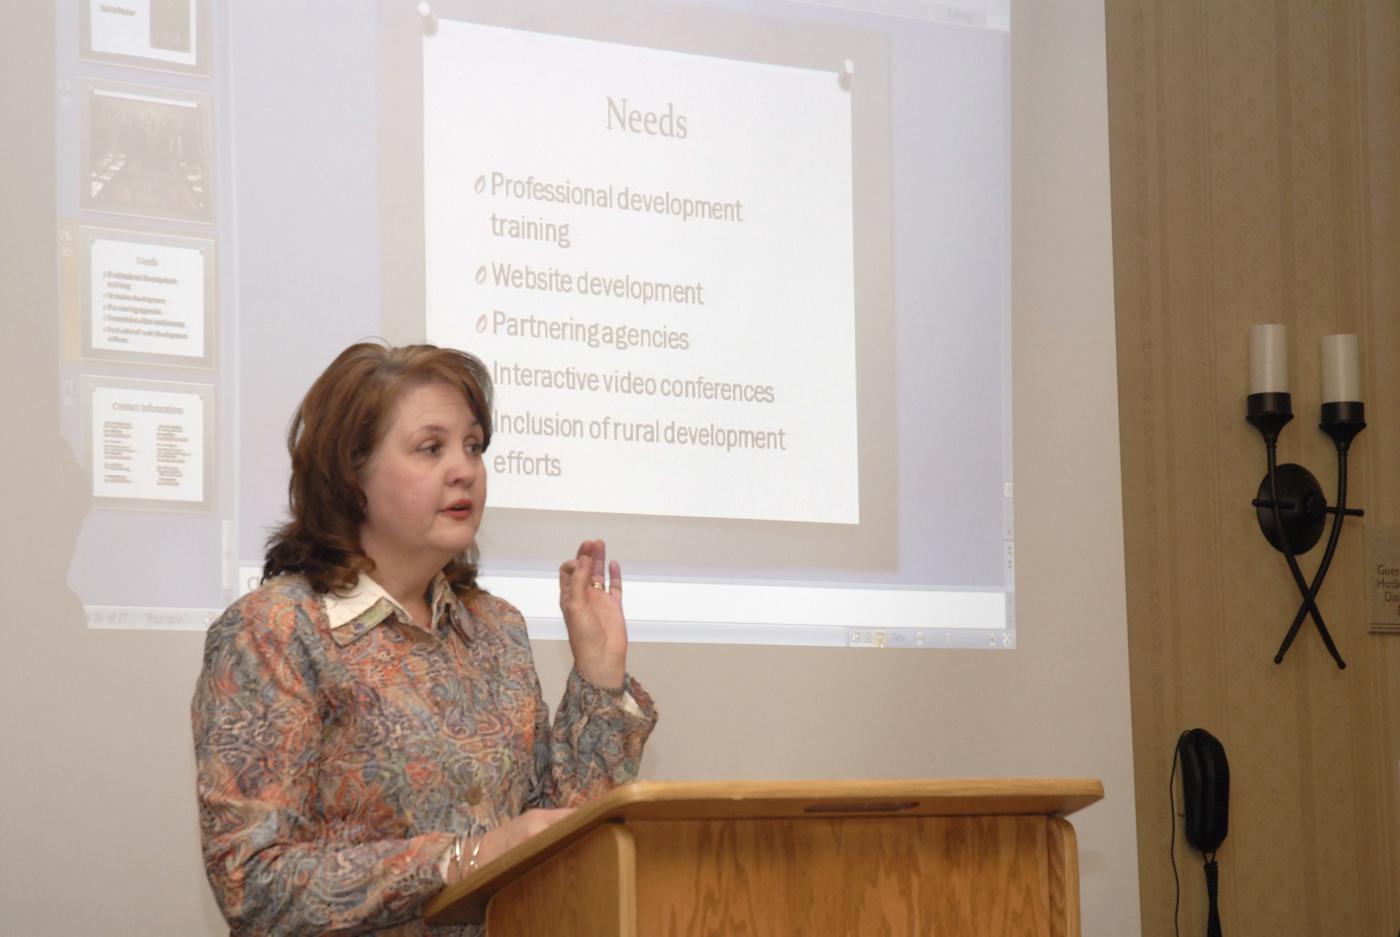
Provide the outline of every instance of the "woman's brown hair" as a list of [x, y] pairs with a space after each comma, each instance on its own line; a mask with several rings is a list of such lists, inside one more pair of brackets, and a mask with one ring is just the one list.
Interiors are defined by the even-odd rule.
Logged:
[[[289, 485], [290, 520], [268, 539], [263, 581], [285, 573], [301, 573], [318, 593], [352, 588], [360, 573], [372, 574], [374, 563], [361, 549], [359, 533], [366, 516], [366, 500], [360, 481], [373, 450], [387, 430], [395, 404], [407, 388], [441, 381], [461, 391], [481, 426], [483, 451], [491, 440], [491, 384], [489, 372], [480, 360], [466, 352], [424, 344], [397, 347], [361, 342], [346, 348], [313, 384], [293, 416], [287, 435], [292, 470]], [[451, 560], [442, 571], [456, 594], [464, 599], [476, 589], [476, 546]]]

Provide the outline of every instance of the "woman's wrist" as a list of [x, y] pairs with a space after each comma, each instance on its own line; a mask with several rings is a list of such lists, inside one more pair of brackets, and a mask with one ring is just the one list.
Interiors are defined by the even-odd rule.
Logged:
[[627, 681], [625, 665], [602, 667], [587, 667], [576, 663], [574, 668], [581, 678], [591, 686], [614, 697], [621, 697], [626, 691], [626, 685]]
[[621, 661], [601, 663], [597, 661], [589, 660], [579, 661], [576, 657], [575, 662], [575, 669], [590, 683], [600, 688], [616, 687], [622, 684], [626, 673], [625, 660]]
[[485, 834], [469, 837], [464, 834], [457, 834], [454, 838], [445, 855], [443, 879], [449, 885], [456, 884], [479, 868], [481, 858], [480, 854]]
[[622, 676], [616, 680], [615, 686], [611, 681], [605, 683], [600, 681], [592, 680], [588, 681], [593, 687], [611, 697], [616, 698], [620, 698], [626, 694], [626, 675], [624, 671]]

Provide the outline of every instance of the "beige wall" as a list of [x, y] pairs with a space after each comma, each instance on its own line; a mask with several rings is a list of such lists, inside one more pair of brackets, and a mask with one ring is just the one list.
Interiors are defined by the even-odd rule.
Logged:
[[[1342, 330], [1361, 334], [1368, 427], [1353, 446], [1350, 501], [1367, 509], [1366, 523], [1400, 525], [1400, 32], [1400, 5], [1393, 0], [1343, 2], [1107, 0], [1115, 275], [1134, 745], [1144, 935], [1159, 937], [1173, 933], [1167, 780], [1175, 738], [1185, 728], [1203, 725], [1223, 740], [1232, 766], [1231, 833], [1220, 853], [1225, 933], [1289, 935], [1395, 935], [1400, 917], [1400, 637], [1368, 634], [1363, 582], [1363, 525], [1350, 520], [1319, 603], [1349, 667], [1339, 672], [1309, 624], [1280, 667], [1271, 661], [1299, 601], [1282, 558], [1260, 536], [1249, 501], [1264, 471], [1263, 444], [1243, 419], [1249, 324], [1276, 320], [1290, 326], [1295, 420], [1283, 433], [1279, 458], [1308, 465], [1334, 498], [1335, 460], [1330, 442], [1317, 429], [1319, 336]], [[1197, 853], [1179, 853], [1184, 881], [1183, 932], [1199, 932], [1204, 920], [1203, 877]], [[1320, 545], [1301, 564], [1310, 575], [1323, 549]]]
[[[1103, 778], [1108, 798], [1074, 818], [1080, 835], [1083, 912], [1087, 936], [1133, 935], [1139, 920], [1116, 410], [1103, 7], [1097, 0], [1019, 0], [1013, 6], [1014, 291], [1018, 648], [1013, 652], [896, 652], [734, 647], [638, 646], [631, 667], [655, 693], [664, 716], [646, 756], [645, 773], [652, 778], [1087, 775]], [[22, 128], [26, 146], [0, 147], [5, 184], [0, 225], [5, 342], [0, 342], [7, 449], [1, 479], [5, 626], [0, 631], [0, 711], [5, 769], [0, 774], [0, 932], [43, 935], [217, 934], [223, 929], [199, 864], [187, 707], [203, 639], [196, 633], [89, 632], [65, 579], [74, 538], [88, 510], [84, 481], [57, 432], [54, 187], [76, 183], [53, 175], [52, 12], [37, 4], [0, 4], [3, 84], [26, 93], [0, 96], [0, 126]], [[554, 642], [537, 647], [542, 675], [554, 694], [567, 665], [566, 648]]]

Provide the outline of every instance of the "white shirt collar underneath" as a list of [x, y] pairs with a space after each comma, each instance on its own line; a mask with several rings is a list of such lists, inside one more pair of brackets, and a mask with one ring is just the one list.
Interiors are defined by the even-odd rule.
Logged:
[[[345, 593], [328, 592], [321, 596], [331, 629], [337, 629], [351, 624], [382, 602], [387, 602], [390, 610], [397, 613], [405, 622], [413, 623], [412, 615], [395, 598], [369, 575], [361, 573], [354, 586]], [[430, 584], [430, 607], [431, 621], [436, 623], [442, 613], [444, 604], [454, 602], [455, 597], [445, 577], [439, 572]]]

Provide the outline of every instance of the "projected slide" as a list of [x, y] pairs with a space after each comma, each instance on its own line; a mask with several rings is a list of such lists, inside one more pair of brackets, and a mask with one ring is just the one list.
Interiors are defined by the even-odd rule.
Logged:
[[1015, 643], [1009, 309], [1009, 45], [1005, 27], [949, 24], [784, 0], [636, 4], [629, 0], [473, 0], [339, 5], [333, 18], [314, 5], [282, 4], [274, 18], [253, 6], [193, 0], [69, 2], [59, 72], [60, 423], [92, 500], [69, 567], [72, 586], [101, 628], [198, 627], [258, 580], [267, 534], [287, 518], [286, 424], [298, 399], [340, 348], [367, 339], [460, 346], [485, 360], [495, 380], [487, 520], [479, 535], [482, 583], [524, 611], [534, 637], [560, 637], [557, 564], [580, 540], [602, 536], [627, 570], [629, 623], [636, 640], [914, 647], [1008, 647]]
[[207, 0], [82, 0], [84, 56], [89, 59], [181, 71], [208, 72], [201, 59], [202, 36], [206, 34]]
[[491, 460], [493, 504], [509, 507], [833, 523], [859, 522], [853, 284], [850, 99], [836, 73], [744, 62], [447, 21], [424, 46], [424, 178], [426, 191], [427, 338], [472, 350], [488, 362], [499, 392]]
[[209, 363], [212, 341], [206, 323], [212, 313], [213, 243], [207, 240], [82, 228], [84, 275], [78, 279], [84, 285], [84, 353], [90, 357], [200, 365]]
[[90, 468], [93, 498], [132, 507], [207, 508], [208, 501], [206, 442], [210, 429], [208, 415], [212, 387], [153, 382], [90, 380], [86, 386], [89, 405]]
[[208, 95], [122, 85], [91, 84], [85, 99], [87, 116], [86, 183], [82, 191], [82, 207], [96, 210], [183, 220], [211, 221], [213, 209], [207, 159], [211, 132]]

